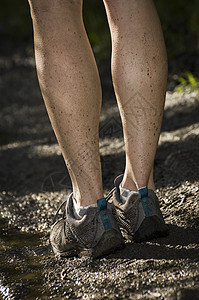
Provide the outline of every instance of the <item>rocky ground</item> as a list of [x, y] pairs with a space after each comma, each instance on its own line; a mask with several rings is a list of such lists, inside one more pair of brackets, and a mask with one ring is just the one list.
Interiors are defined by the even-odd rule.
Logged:
[[[71, 190], [71, 185], [60, 150], [57, 144], [46, 113], [37, 82], [32, 52], [23, 54], [21, 50], [13, 55], [1, 55], [0, 60], [1, 75], [0, 83], [0, 217], [0, 293], [3, 299], [141, 299], [199, 299], [199, 138], [199, 93], [187, 91], [183, 94], [168, 92], [162, 131], [155, 161], [155, 175], [157, 190], [163, 214], [170, 228], [170, 233], [168, 237], [137, 244], [127, 243], [125, 249], [101, 259], [93, 260], [84, 257], [80, 259], [72, 258], [59, 261], [55, 260], [48, 242], [49, 228], [56, 210]], [[110, 78], [106, 76], [103, 79], [103, 104], [100, 127], [100, 144], [105, 194], [112, 188], [115, 176], [122, 173], [124, 168], [124, 147], [120, 120], [111, 84]]]

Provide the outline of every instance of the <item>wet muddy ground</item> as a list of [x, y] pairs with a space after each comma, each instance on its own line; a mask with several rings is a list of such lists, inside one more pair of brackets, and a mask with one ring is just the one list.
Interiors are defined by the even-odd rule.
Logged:
[[[0, 56], [1, 75], [0, 80], [0, 181], [0, 294], [3, 299], [173, 299], [181, 300], [199, 299], [199, 134], [199, 93], [194, 92], [181, 94], [168, 91], [163, 126], [155, 162], [155, 175], [157, 190], [163, 214], [170, 228], [170, 236], [137, 244], [127, 243], [124, 249], [101, 259], [93, 260], [86, 258], [71, 258], [57, 261], [54, 257], [48, 242], [50, 225], [56, 210], [71, 190], [71, 185], [60, 150], [57, 144], [48, 119], [38, 85], [31, 51], [24, 56], [21, 52], [11, 56]], [[103, 77], [103, 104], [100, 127], [100, 144], [105, 194], [112, 188], [115, 176], [122, 173], [124, 168], [124, 147], [121, 124], [109, 77]]]

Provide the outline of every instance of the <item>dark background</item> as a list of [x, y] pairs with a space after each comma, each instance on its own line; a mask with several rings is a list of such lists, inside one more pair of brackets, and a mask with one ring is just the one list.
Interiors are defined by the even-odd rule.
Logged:
[[[169, 61], [169, 73], [181, 75], [187, 72], [192, 72], [197, 78], [199, 74], [199, 57], [198, 53], [199, 47], [199, 0], [193, 0], [188, 1], [182, 0], [156, 0], [155, 3], [159, 14], [163, 29], [166, 42]], [[14, 52], [20, 50], [25, 52], [32, 50], [32, 27], [28, 4], [28, 0], [0, 0], [0, 47], [1, 55], [9, 55]], [[85, 24], [99, 67], [108, 69], [110, 65], [109, 60], [111, 48], [110, 37], [109, 30], [102, 0], [84, 0], [84, 18]]]

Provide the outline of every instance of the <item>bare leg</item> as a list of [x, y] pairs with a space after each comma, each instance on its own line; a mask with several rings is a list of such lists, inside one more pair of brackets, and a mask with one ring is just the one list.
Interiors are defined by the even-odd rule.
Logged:
[[94, 203], [103, 196], [100, 159], [99, 152], [99, 140], [98, 136], [99, 118], [101, 106], [101, 87], [98, 73], [94, 57], [84, 27], [82, 17], [82, 0], [75, 1], [61, 0], [29, 0], [33, 22], [36, 63], [38, 76], [41, 89], [48, 113], [71, 177], [73, 189], [74, 197], [79, 205], [84, 206]]
[[148, 186], [148, 188], [155, 189], [153, 178], [153, 164], [160, 132], [165, 98], [167, 75], [167, 59], [163, 35], [158, 17], [152, 0], [104, 0], [104, 2], [107, 13], [112, 39], [112, 74], [114, 87], [121, 115], [124, 133], [126, 156], [126, 166], [122, 186], [132, 190], [136, 190], [141, 187]]

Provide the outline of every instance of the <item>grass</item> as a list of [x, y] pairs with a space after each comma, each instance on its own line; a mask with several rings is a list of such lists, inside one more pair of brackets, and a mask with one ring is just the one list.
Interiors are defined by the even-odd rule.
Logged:
[[184, 77], [181, 77], [178, 79], [179, 83], [176, 87], [175, 90], [175, 92], [184, 93], [185, 91], [190, 93], [195, 91], [199, 93], [199, 81], [194, 77], [192, 73], [188, 72], [187, 72]]

